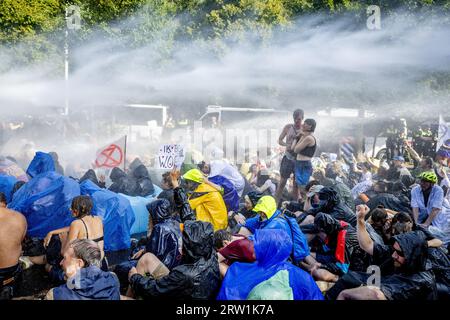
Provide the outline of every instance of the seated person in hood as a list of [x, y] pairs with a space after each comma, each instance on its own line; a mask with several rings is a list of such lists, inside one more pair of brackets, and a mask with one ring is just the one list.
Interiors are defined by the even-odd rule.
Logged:
[[114, 167], [111, 172], [110, 174], [110, 178], [112, 182], [108, 189], [109, 190], [116, 193], [121, 193], [127, 195], [132, 195], [133, 192], [135, 188], [135, 184], [130, 180], [125, 172], [121, 169], [117, 167]]
[[228, 217], [226, 205], [219, 190], [208, 183], [205, 182], [205, 177], [199, 169], [191, 169], [183, 175], [184, 183], [184, 188], [188, 194], [190, 207], [195, 211], [196, 218], [201, 221], [209, 222], [213, 225], [214, 230], [225, 229], [228, 225]]
[[[167, 178], [170, 183], [174, 203], [172, 204], [166, 199], [158, 199], [150, 203], [147, 207], [149, 214], [149, 223], [153, 226], [149, 232], [145, 248], [140, 250], [131, 257], [130, 261], [126, 261], [115, 267], [114, 271], [119, 277], [122, 289], [128, 287], [128, 273], [132, 267], [137, 267], [138, 271], [143, 269], [155, 258], [161, 262], [159, 268], [155, 274], [155, 278], [168, 274], [173, 268], [180, 264], [182, 251], [182, 232], [180, 223], [173, 214], [173, 208], [177, 208], [182, 222], [195, 219], [184, 192], [179, 186], [178, 180], [179, 176], [179, 172], [171, 171]], [[129, 296], [132, 292], [129, 290]]]
[[251, 191], [244, 196], [244, 207], [237, 212], [230, 211], [228, 215], [229, 217], [229, 227], [233, 230], [240, 228], [239, 224], [244, 226], [246, 219], [252, 218], [256, 216], [257, 214], [253, 209], [259, 200], [261, 198], [265, 195], [256, 191]]
[[155, 257], [148, 259], [142, 269], [132, 268], [129, 274], [129, 281], [134, 296], [146, 299], [164, 298], [187, 299], [213, 299], [217, 294], [220, 284], [220, 276], [217, 256], [214, 249], [213, 238], [214, 229], [210, 223], [201, 221], [185, 221], [182, 237], [182, 259], [180, 265], [172, 269], [168, 274], [161, 275], [161, 261]]
[[327, 214], [319, 213], [315, 216], [314, 224], [318, 232], [318, 240], [311, 250], [316, 252], [312, 254], [318, 263], [313, 269], [313, 274], [317, 279], [334, 282], [337, 281], [338, 277], [344, 275], [350, 270], [361, 271], [365, 271], [370, 263], [370, 257], [359, 246], [356, 231], [353, 227], [344, 221], [339, 221]]
[[235, 262], [229, 268], [224, 279], [217, 300], [323, 300], [323, 295], [311, 276], [311, 275], [288, 261], [292, 251], [293, 244], [290, 236], [282, 229], [261, 229], [256, 231], [254, 238], [254, 248], [256, 261], [251, 263]]
[[376, 243], [372, 241], [365, 227], [364, 217], [368, 211], [368, 207], [360, 206], [358, 210], [358, 219], [357, 230], [360, 247], [372, 257], [372, 263], [380, 267], [381, 276], [379, 280], [380, 287], [367, 285], [370, 274], [363, 272], [350, 272], [339, 280], [327, 293], [327, 299], [378, 300], [416, 300], [435, 299], [437, 292], [435, 276], [427, 263], [428, 257], [428, 245], [425, 234], [421, 231], [412, 231], [400, 234], [394, 236], [392, 246]]
[[70, 243], [64, 255], [64, 259], [60, 262], [64, 272], [65, 278], [67, 282], [60, 286], [52, 289], [47, 293], [46, 300], [120, 300], [119, 281], [114, 273], [102, 271], [100, 268], [102, 258], [100, 249], [94, 241], [86, 239], [77, 239]]
[[313, 174], [313, 178], [321, 185], [325, 187], [329, 187], [336, 191], [341, 201], [347, 206], [353, 210], [355, 206], [354, 200], [351, 193], [351, 189], [346, 185], [344, 183], [329, 177], [327, 172], [323, 169], [317, 169]]
[[301, 225], [307, 225], [311, 224], [315, 216], [320, 212], [328, 214], [335, 219], [339, 221], [343, 221], [349, 224], [354, 227], [356, 226], [356, 216], [352, 209], [351, 209], [341, 202], [338, 195], [336, 191], [329, 187], [324, 187], [317, 192], [315, 196], [311, 198], [311, 204], [312, 208], [300, 215], [297, 220]]
[[131, 195], [134, 196], [138, 196], [145, 197], [154, 193], [154, 187], [151, 179], [147, 169], [142, 163], [132, 170], [131, 169], [128, 176], [130, 180], [134, 182], [134, 188]]
[[243, 235], [250, 236], [260, 229], [280, 229], [285, 230], [288, 235], [290, 236], [293, 243], [292, 252], [292, 258], [295, 263], [299, 263], [310, 257], [309, 247], [305, 236], [300, 229], [295, 219], [284, 215], [277, 207], [275, 198], [271, 196], [263, 196], [252, 210], [259, 214], [253, 218], [246, 220], [245, 225], [243, 225], [238, 233]]
[[105, 181], [99, 181], [95, 172], [93, 169], [89, 169], [79, 180], [80, 185], [83, 181], [88, 180], [92, 181], [93, 183], [101, 188], [106, 188]]

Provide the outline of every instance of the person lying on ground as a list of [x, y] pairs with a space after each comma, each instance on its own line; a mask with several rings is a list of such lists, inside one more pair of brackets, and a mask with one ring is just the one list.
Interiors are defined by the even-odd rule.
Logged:
[[20, 280], [22, 269], [19, 261], [22, 251], [22, 243], [25, 237], [27, 230], [27, 222], [25, 218], [21, 213], [8, 209], [5, 207], [0, 207], [0, 300], [8, 300], [13, 298], [16, 294], [16, 290], [20, 284]]
[[220, 275], [218, 262], [213, 243], [213, 228], [210, 223], [201, 221], [187, 221], [184, 225], [182, 245], [182, 263], [170, 271], [153, 255], [149, 253], [145, 254], [139, 261], [137, 267], [130, 270], [129, 277], [130, 286], [131, 290], [130, 295], [144, 299], [167, 298], [169, 297], [179, 299], [212, 299], [216, 296], [220, 283]]
[[115, 273], [103, 271], [100, 269], [102, 258], [101, 250], [95, 241], [87, 239], [76, 239], [68, 244], [61, 265], [66, 283], [52, 289], [47, 294], [45, 300], [120, 300], [120, 294], [119, 281]]
[[226, 230], [219, 230], [214, 233], [214, 246], [217, 251], [219, 265], [221, 277], [222, 279], [224, 277], [230, 265], [235, 262], [248, 262], [250, 263], [255, 261], [255, 257], [254, 246], [253, 241], [249, 240], [246, 236], [238, 234], [233, 234]]

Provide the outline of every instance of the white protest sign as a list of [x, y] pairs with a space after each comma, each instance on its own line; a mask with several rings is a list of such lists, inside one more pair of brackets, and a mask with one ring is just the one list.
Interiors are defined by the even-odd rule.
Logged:
[[185, 154], [183, 146], [178, 144], [165, 144], [160, 146], [156, 161], [155, 167], [158, 169], [172, 169], [175, 167], [180, 168], [183, 162], [184, 162]]

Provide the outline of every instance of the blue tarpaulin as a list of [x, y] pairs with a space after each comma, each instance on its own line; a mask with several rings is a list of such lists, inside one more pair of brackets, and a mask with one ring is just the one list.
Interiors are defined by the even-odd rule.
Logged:
[[158, 195], [162, 192], [162, 189], [155, 185], [154, 186], [155, 190], [153, 194], [146, 197], [136, 197], [120, 194], [121, 195], [129, 200], [135, 217], [135, 221], [131, 228], [131, 234], [146, 233], [148, 229], [149, 213], [146, 206], [150, 203], [155, 200]]
[[0, 174], [0, 192], [4, 193], [6, 197], [8, 203], [11, 201], [12, 193], [15, 183], [18, 181], [15, 177], [2, 174]]
[[12, 201], [8, 207], [21, 213], [26, 217], [28, 226], [27, 234], [32, 237], [44, 238], [49, 231], [69, 226], [73, 219], [69, 209], [73, 198], [80, 195], [80, 188], [78, 182], [72, 179], [63, 176], [53, 171], [42, 173], [36, 176], [18, 190], [14, 195]]
[[39, 152], [36, 152], [35, 156], [29, 165], [27, 169], [26, 173], [32, 178], [36, 176], [45, 172], [48, 172], [55, 171], [55, 167], [53, 159], [49, 154], [43, 152], [37, 151]]
[[93, 200], [93, 214], [102, 218], [104, 227], [104, 235], [105, 251], [116, 251], [130, 248], [130, 233], [131, 227], [135, 221], [135, 216], [129, 201], [126, 197], [108, 190], [99, 187], [89, 180], [84, 180], [80, 185], [82, 195], [89, 195]]

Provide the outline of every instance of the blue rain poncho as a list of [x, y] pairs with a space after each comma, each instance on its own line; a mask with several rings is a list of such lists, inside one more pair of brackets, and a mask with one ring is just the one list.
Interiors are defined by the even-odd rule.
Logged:
[[0, 192], [4, 193], [6, 197], [7, 202], [9, 203], [12, 199], [12, 192], [14, 188], [14, 186], [17, 181], [16, 177], [5, 175], [0, 173]]
[[78, 182], [70, 178], [65, 177], [53, 171], [40, 174], [36, 176], [23, 186], [15, 193], [11, 202], [8, 207], [21, 213], [25, 216], [28, 226], [27, 231], [27, 235], [31, 237], [44, 238], [48, 232], [61, 228], [69, 226], [73, 220], [73, 218], [69, 209], [73, 198], [80, 195], [80, 188]]
[[[258, 297], [259, 299], [268, 298], [274, 298], [274, 296], [266, 297], [260, 297], [264, 290], [259, 290], [265, 283], [273, 288], [275, 286], [279, 287], [279, 291], [283, 293], [282, 298], [290, 297], [296, 300], [323, 300], [323, 295], [310, 274], [286, 261], [291, 253], [293, 244], [289, 235], [283, 230], [275, 230], [265, 229], [263, 230], [256, 230], [254, 237], [254, 243], [256, 262], [250, 263], [235, 262], [229, 268], [222, 283], [217, 299], [220, 300], [243, 300]], [[285, 276], [284, 270], [288, 271], [288, 277]], [[260, 291], [256, 293], [253, 289]]]
[[93, 207], [92, 214], [102, 218], [104, 229], [104, 237], [105, 251], [116, 251], [130, 248], [131, 244], [130, 231], [135, 219], [134, 214], [129, 201], [121, 195], [99, 187], [89, 180], [86, 180], [80, 184], [81, 194], [84, 195], [89, 195], [93, 201]]
[[36, 152], [35, 156], [29, 165], [27, 169], [26, 173], [32, 178], [40, 174], [47, 172], [55, 171], [55, 167], [53, 159], [50, 154], [42, 152]]

